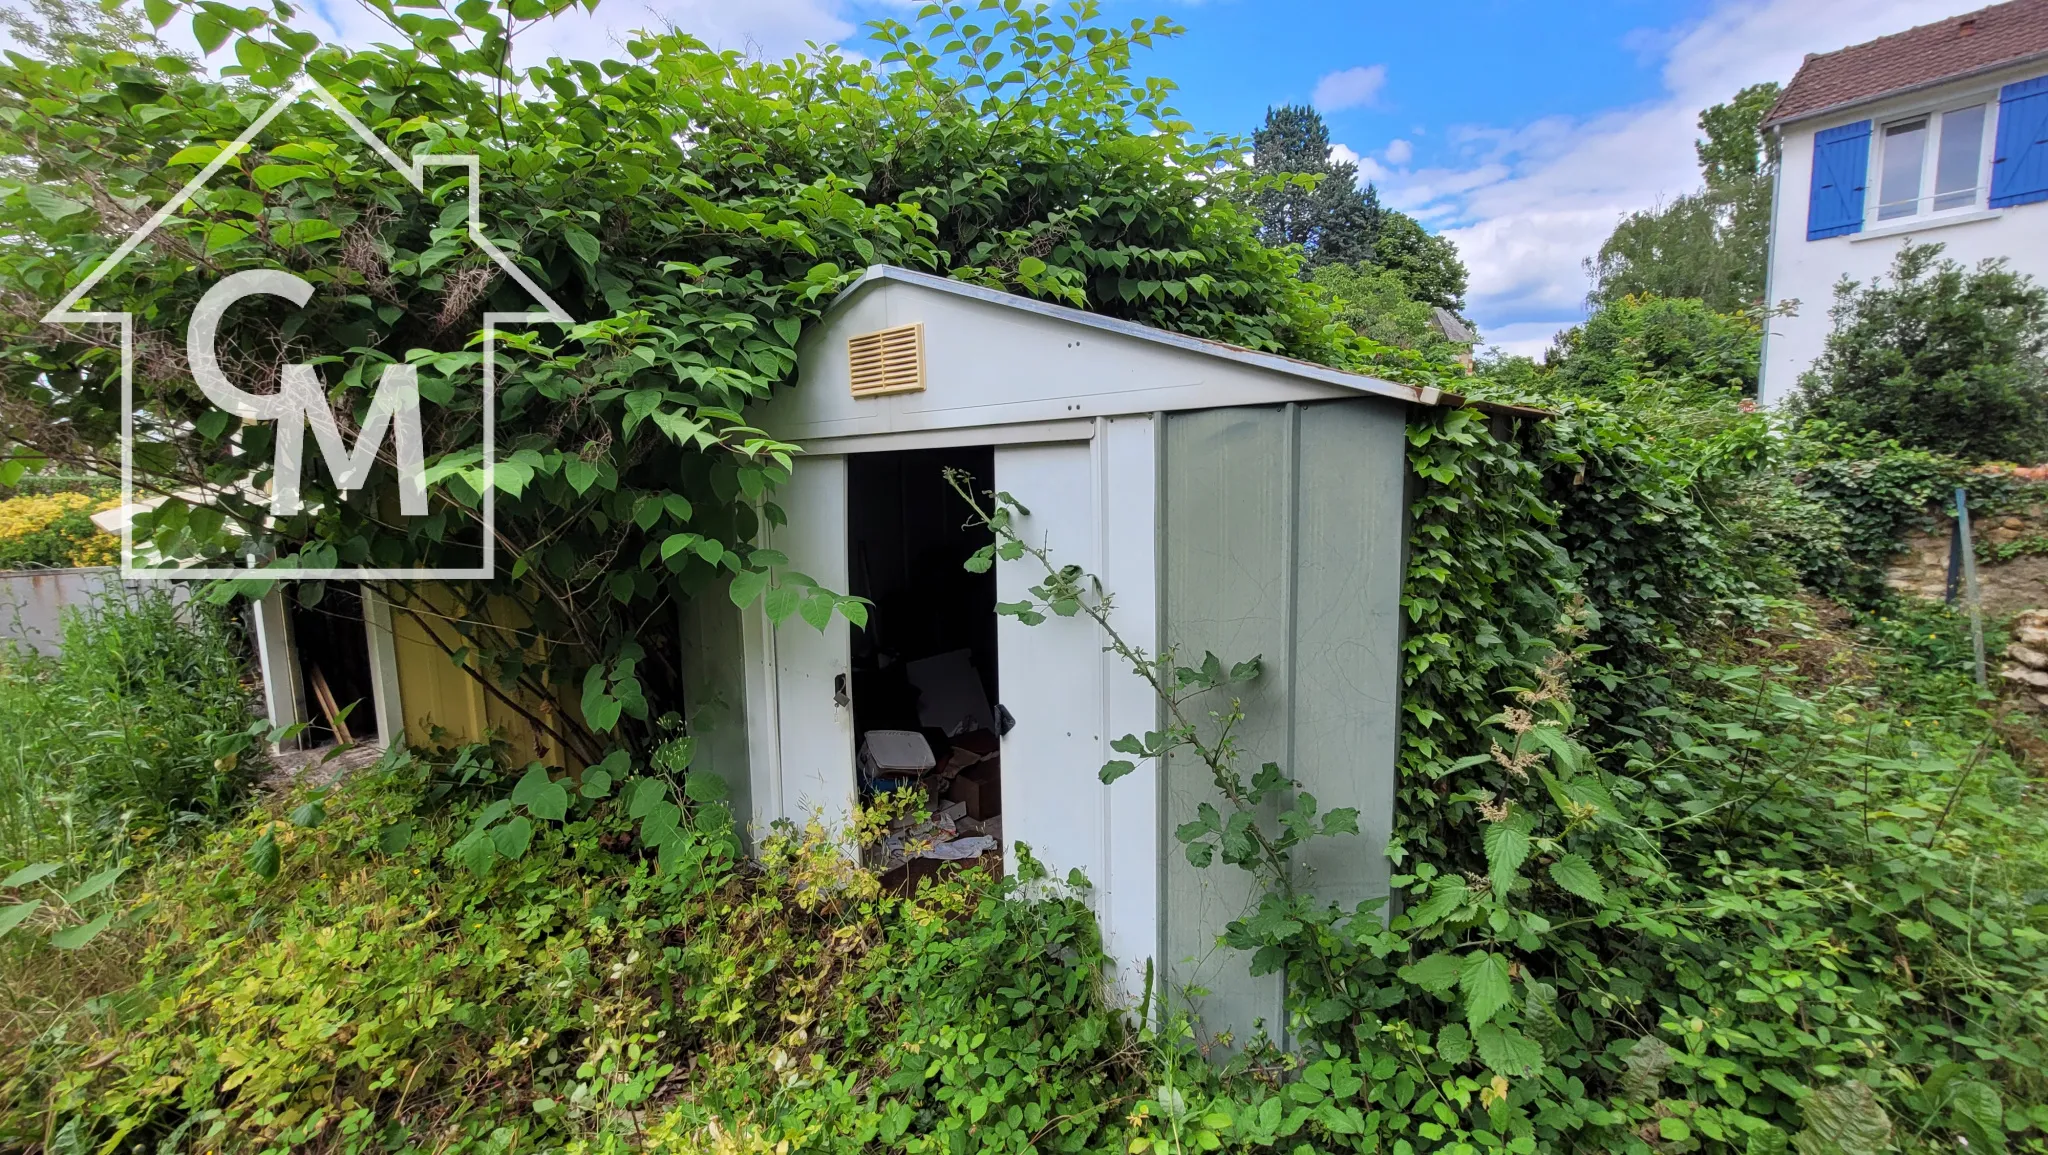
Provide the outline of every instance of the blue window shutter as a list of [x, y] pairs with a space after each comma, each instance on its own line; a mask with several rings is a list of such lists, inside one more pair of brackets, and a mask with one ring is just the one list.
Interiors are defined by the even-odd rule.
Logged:
[[1807, 237], [1810, 241], [1856, 233], [1862, 228], [1872, 126], [1868, 119], [1815, 133]]
[[2048, 76], [2007, 85], [2001, 90], [1992, 169], [1990, 206], [1996, 208], [2048, 200]]

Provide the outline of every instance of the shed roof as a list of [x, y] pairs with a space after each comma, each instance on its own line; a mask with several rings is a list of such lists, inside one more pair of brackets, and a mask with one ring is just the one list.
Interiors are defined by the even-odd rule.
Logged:
[[2012, 0], [1824, 54], [1809, 54], [1763, 123], [1770, 126], [2048, 55], [2048, 0]]
[[1325, 365], [1153, 327], [924, 272], [888, 265], [872, 266], [826, 308], [826, 327], [858, 300], [882, 285], [899, 284], [942, 293], [1061, 323], [1105, 332], [1267, 373], [1362, 394], [1418, 404], [1453, 407], [1470, 406], [1497, 414], [1544, 417], [1551, 415], [1542, 409], [1470, 399], [1432, 386], [1416, 386], [1331, 368]]
[[1161, 329], [957, 280], [895, 266], [873, 265], [827, 308], [828, 317], [875, 284], [892, 281], [916, 285], [1046, 317], [1268, 370], [1389, 398], [1432, 405], [1445, 395], [1437, 388], [1413, 386], [1335, 369], [1324, 365]]

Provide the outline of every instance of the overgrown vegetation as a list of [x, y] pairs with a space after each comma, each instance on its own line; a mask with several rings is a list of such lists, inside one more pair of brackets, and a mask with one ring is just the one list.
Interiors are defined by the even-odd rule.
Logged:
[[[0, 1144], [55, 1151], [946, 1151], [1565, 1151], [1851, 1155], [2048, 1147], [2048, 819], [2022, 721], [2002, 716], [1960, 670], [1968, 644], [1945, 611], [1886, 601], [1875, 571], [1948, 486], [2006, 483], [1863, 426], [1779, 426], [1748, 404], [1759, 326], [1737, 305], [1620, 293], [1543, 362], [1496, 361], [1470, 387], [1554, 414], [1510, 424], [1466, 408], [1415, 416], [1395, 865], [1397, 897], [1342, 911], [1291, 885], [1290, 854], [1351, 824], [1288, 789], [1287, 768], [1236, 764], [1230, 685], [1262, 676], [1255, 654], [1176, 662], [1112, 646], [1171, 703], [1172, 725], [1116, 744], [1131, 759], [1191, 752], [1217, 787], [1207, 810], [1171, 817], [1191, 862], [1253, 873], [1263, 897], [1225, 936], [1242, 965], [1286, 976], [1288, 1054], [1263, 1045], [1207, 1056], [1177, 1005], [1111, 1006], [1083, 878], [957, 876], [903, 898], [850, 864], [841, 831], [765, 831], [753, 865], [673, 719], [673, 608], [685, 596], [765, 597], [774, 616], [863, 612], [750, 544], [790, 459], [740, 412], [786, 377], [800, 327], [859, 264], [886, 259], [1332, 364], [1438, 380], [1440, 351], [1395, 352], [1299, 276], [1305, 254], [1265, 248], [1242, 202], [1306, 184], [1239, 173], [1233, 144], [1195, 141], [1128, 66], [1162, 23], [1113, 28], [1013, 6], [926, 12], [917, 32], [884, 22], [874, 62], [830, 53], [769, 65], [713, 55], [677, 33], [638, 39], [613, 69], [554, 62], [510, 84], [505, 41], [542, 9], [382, 10], [419, 50], [343, 55], [256, 14], [202, 2], [186, 10], [203, 45], [245, 34], [224, 82], [81, 31], [10, 67], [9, 142], [44, 168], [0, 201], [33, 245], [0, 266], [24, 300], [46, 301], [105, 249], [114, 224], [165, 194], [174, 141], [217, 138], [247, 118], [232, 98], [304, 65], [385, 131], [483, 151], [521, 267], [593, 321], [519, 342], [498, 482], [510, 577], [463, 596], [516, 598], [545, 647], [492, 650], [477, 668], [520, 693], [580, 692], [584, 770], [502, 766], [487, 748], [391, 759], [338, 787], [271, 799], [220, 831], [255, 740], [217, 634], [178, 643], [167, 602], [134, 642], [94, 625], [76, 668], [28, 663], [0, 706], [55, 753], [31, 771], [91, 802], [85, 827], [33, 811], [19, 854], [71, 872], [9, 877], [25, 926], [99, 929], [56, 944], [8, 933]], [[291, 114], [162, 252], [209, 261], [208, 279], [163, 259], [109, 284], [114, 298], [183, 300], [220, 271], [278, 260], [361, 292], [320, 302], [317, 318], [354, 342], [341, 394], [360, 405], [369, 368], [414, 349], [445, 432], [461, 432], [476, 312], [511, 293], [442, 221], [443, 208]], [[18, 324], [7, 417], [61, 460], [96, 462], [109, 382], [104, 347]], [[275, 548], [394, 560], [437, 556], [476, 503], [475, 462], [440, 460], [436, 532], [394, 533], [330, 493]], [[159, 705], [158, 692], [219, 704], [143, 750], [179, 757], [142, 776], [95, 736], [64, 745], [63, 692]], [[262, 480], [268, 448], [166, 419], [164, 479]], [[1047, 554], [1023, 618], [1087, 613], [1106, 592]], [[1759, 177], [1753, 92], [1714, 120], [1749, 149], [1701, 149], [1710, 180]], [[158, 544], [205, 551], [226, 540], [175, 501], [147, 527]], [[198, 844], [124, 878], [119, 856], [138, 834], [191, 829]], [[1032, 562], [994, 497], [985, 565]], [[167, 414], [198, 412], [168, 378], [151, 381]], [[1856, 617], [1808, 589], [1871, 607]]]
[[119, 538], [98, 529], [91, 521], [91, 514], [118, 504], [118, 500], [79, 492], [57, 492], [44, 495], [27, 495], [0, 499], [0, 570], [10, 570], [111, 565], [119, 562]]
[[1800, 383], [1794, 412], [1966, 460], [2038, 460], [2048, 453], [2048, 292], [2000, 262], [1987, 262], [1973, 271], [1940, 258], [1940, 245], [1910, 245], [1901, 250], [1887, 278], [1868, 285], [1843, 282], [1831, 313], [1835, 325], [1822, 354]]
[[247, 756], [260, 746], [249, 690], [243, 683], [247, 652], [223, 613], [201, 604], [180, 604], [165, 591], [115, 596], [64, 612], [60, 658], [46, 658], [24, 648], [13, 649], [0, 666], [0, 861], [95, 860], [122, 854], [129, 847], [225, 818], [251, 777]]

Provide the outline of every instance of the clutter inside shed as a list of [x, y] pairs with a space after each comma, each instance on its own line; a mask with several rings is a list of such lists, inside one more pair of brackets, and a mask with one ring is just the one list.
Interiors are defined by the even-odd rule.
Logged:
[[1008, 730], [1008, 713], [999, 705], [994, 572], [968, 573], [962, 564], [989, 539], [987, 530], [968, 525], [968, 510], [944, 479], [947, 468], [964, 470], [986, 485], [993, 472], [993, 451], [986, 446], [852, 455], [848, 460], [848, 539], [851, 592], [872, 602], [867, 624], [851, 634], [852, 697], [862, 802], [896, 791], [919, 791], [925, 818], [903, 818], [872, 853], [888, 884], [907, 887], [953, 863], [1002, 868], [1001, 735]]

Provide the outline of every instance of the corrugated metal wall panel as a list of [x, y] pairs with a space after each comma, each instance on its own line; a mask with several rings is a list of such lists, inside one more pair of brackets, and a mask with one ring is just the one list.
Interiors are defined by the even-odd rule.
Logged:
[[[1267, 675], [1241, 691], [1246, 719], [1238, 732], [1245, 763], [1251, 769], [1268, 760], [1288, 762], [1290, 611], [1291, 479], [1283, 470], [1292, 456], [1293, 411], [1279, 407], [1210, 410], [1168, 415], [1165, 442], [1165, 572], [1162, 577], [1167, 637], [1181, 664], [1198, 664], [1209, 650], [1229, 663], [1260, 655], [1267, 661]], [[1284, 1025], [1279, 977], [1249, 975], [1248, 956], [1216, 943], [1223, 926], [1246, 913], [1256, 896], [1245, 873], [1219, 861], [1204, 869], [1191, 865], [1172, 831], [1194, 818], [1201, 802], [1221, 802], [1207, 767], [1185, 750], [1168, 761], [1163, 821], [1166, 868], [1165, 928], [1167, 977], [1175, 996], [1192, 987], [1210, 992], [1197, 1003], [1206, 1036], [1230, 1030], [1241, 1043], [1259, 1021], [1277, 1038]], [[1191, 705], [1197, 711], [1228, 709], [1227, 693]]]
[[[1161, 575], [1167, 637], [1186, 663], [1211, 650], [1229, 662], [1262, 655], [1266, 675], [1240, 693], [1247, 718], [1238, 730], [1247, 776], [1265, 761], [1279, 762], [1325, 807], [1358, 806], [1363, 836], [1319, 845], [1304, 859], [1318, 896], [1347, 906], [1385, 893], [1399, 704], [1400, 589], [1405, 538], [1405, 409], [1379, 400], [1217, 410], [1168, 415], [1164, 442], [1165, 572]], [[1216, 945], [1225, 924], [1245, 913], [1253, 896], [1241, 871], [1223, 864], [1194, 868], [1170, 833], [1206, 801], [1222, 804], [1205, 768], [1192, 757], [1173, 760], [1166, 785], [1165, 960], [1170, 983], [1210, 991], [1199, 1003], [1205, 1036], [1229, 1031], [1241, 1042], [1261, 1020], [1275, 1039], [1283, 1037], [1283, 994], [1278, 976], [1250, 977], [1249, 955]], [[1228, 695], [1219, 694], [1197, 709], [1227, 709]]]
[[1362, 838], [1315, 840], [1302, 858], [1316, 894], [1349, 907], [1387, 892], [1386, 844], [1391, 824], [1400, 701], [1401, 589], [1404, 571], [1406, 524], [1405, 413], [1397, 406], [1372, 402], [1304, 407], [1300, 428], [1296, 634], [1293, 772], [1324, 809], [1348, 806], [1359, 809]]

